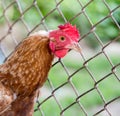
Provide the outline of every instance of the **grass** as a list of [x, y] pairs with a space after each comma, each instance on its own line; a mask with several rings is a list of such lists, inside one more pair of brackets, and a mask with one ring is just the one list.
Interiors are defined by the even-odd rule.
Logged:
[[[54, 95], [59, 102], [63, 109], [69, 106], [70, 104], [74, 103], [72, 107], [68, 108], [64, 113], [65, 116], [71, 116], [75, 115], [80, 114], [80, 116], [84, 116], [84, 114], [80, 107], [78, 103], [75, 103], [77, 97], [73, 89], [72, 84], [79, 95], [80, 95], [84, 93], [90, 89], [94, 87], [95, 82], [94, 81], [90, 75], [87, 69], [85, 68], [82, 69], [70, 78], [69, 83], [68, 80], [68, 76], [64, 69], [60, 63], [59, 63], [53, 67], [50, 72], [49, 77], [50, 80], [55, 88], [59, 87], [62, 84], [68, 82], [68, 83], [63, 86], [55, 91], [54, 94]], [[111, 74], [105, 79], [99, 82], [99, 83], [97, 86], [98, 89], [103, 96], [106, 102], [107, 102], [113, 99], [118, 96], [120, 96], [120, 84], [114, 74]], [[111, 66], [107, 59], [104, 55], [100, 55], [96, 57], [88, 62], [88, 68], [93, 75], [95, 80], [98, 81], [111, 72], [112, 67]], [[90, 92], [86, 94], [79, 99], [78, 98], [78, 102], [84, 106], [85, 110], [89, 112], [90, 116], [91, 115], [95, 112], [90, 112], [90, 108], [99, 106], [99, 105], [103, 106], [104, 105], [103, 101], [100, 96], [96, 88]], [[46, 116], [59, 116], [61, 111], [60, 107], [58, 105], [54, 99], [54, 97], [51, 97], [49, 100], [44, 103], [43, 103], [41, 108]], [[63, 59], [63, 62], [68, 71], [70, 75], [73, 73], [78, 69], [83, 66], [83, 63], [78, 57], [77, 60], [71, 59], [65, 58], [67, 59]], [[116, 65], [118, 62], [119, 64], [119, 56], [110, 56], [110, 58], [114, 65]], [[119, 68], [116, 68], [116, 72], [118, 76], [119, 73], [118, 72]], [[46, 83], [46, 88], [48, 88], [48, 83]], [[41, 101], [45, 98], [43, 97], [44, 98], [40, 98], [40, 102]], [[36, 114], [35, 112], [35, 116], [38, 116], [37, 112]], [[40, 112], [39, 115], [40, 116]]]

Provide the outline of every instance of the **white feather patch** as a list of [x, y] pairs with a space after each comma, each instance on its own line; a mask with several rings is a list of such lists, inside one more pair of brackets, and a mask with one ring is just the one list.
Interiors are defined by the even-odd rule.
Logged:
[[42, 36], [47, 36], [48, 38], [49, 34], [49, 31], [41, 30], [37, 32], [35, 32], [32, 34], [29, 35], [32, 36], [39, 35]]
[[17, 96], [14, 92], [13, 97], [14, 100], [17, 99]]

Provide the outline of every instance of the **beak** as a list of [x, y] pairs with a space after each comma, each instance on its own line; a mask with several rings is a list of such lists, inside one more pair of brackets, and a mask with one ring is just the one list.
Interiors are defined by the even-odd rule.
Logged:
[[72, 44], [70, 44], [66, 46], [66, 48], [74, 50], [78, 52], [81, 52], [81, 47], [80, 49], [79, 43], [75, 42]]

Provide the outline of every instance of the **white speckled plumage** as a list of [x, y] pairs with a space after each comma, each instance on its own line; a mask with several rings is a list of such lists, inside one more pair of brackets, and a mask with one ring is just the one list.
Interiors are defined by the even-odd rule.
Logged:
[[[4, 64], [0, 66], [0, 82], [2, 83], [0, 86], [2, 86], [0, 89], [1, 92], [2, 90], [4, 94], [0, 93], [0, 114], [9, 104], [13, 103], [12, 104], [8, 112], [6, 111], [1, 115], [0, 116], [6, 116], [11, 112], [11, 115], [9, 116], [13, 116], [15, 115], [12, 115], [13, 111], [16, 114], [18, 109], [23, 111], [19, 112], [21, 113], [27, 112], [25, 109], [24, 111], [22, 107], [22, 106], [23, 103], [26, 108], [29, 102], [31, 108], [30, 109], [33, 113], [33, 108], [34, 102], [29, 100], [33, 99], [36, 94], [34, 94], [32, 93], [38, 89], [38, 88], [42, 86], [45, 81], [46, 81], [48, 72], [52, 64], [52, 59], [53, 61], [54, 56], [51, 52], [49, 48], [49, 43], [48, 32], [42, 31], [32, 34], [20, 44], [12, 55], [6, 60]], [[28, 114], [30, 115], [21, 114], [17, 115], [14, 116], [33, 116], [32, 115], [32, 113]], [[24, 101], [25, 100], [26, 101], [27, 99], [28, 103], [25, 104], [24, 103]], [[21, 104], [18, 108], [16, 106], [14, 109], [14, 106], [18, 105]], [[23, 99], [24, 97], [23, 101], [20, 101], [22, 96]], [[32, 96], [28, 98], [27, 98], [30, 94]], [[39, 35], [43, 34], [42, 35], [42, 36]]]

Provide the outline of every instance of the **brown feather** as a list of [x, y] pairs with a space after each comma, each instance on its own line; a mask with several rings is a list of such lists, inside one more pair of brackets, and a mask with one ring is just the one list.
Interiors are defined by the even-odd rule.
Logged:
[[14, 102], [12, 102], [10, 107], [8, 107], [8, 108], [4, 113], [3, 111], [2, 115], [0, 115], [1, 116], [32, 116], [34, 111], [33, 106], [34, 108], [34, 99], [36, 96], [36, 92], [35, 92], [29, 96], [24, 97], [26, 96], [22, 97], [21, 96], [17, 98]]
[[[47, 78], [48, 73], [52, 63], [54, 56], [49, 48], [49, 41], [50, 41], [48, 37], [36, 36], [30, 36], [29, 38], [24, 40], [17, 48], [13, 54], [6, 60], [4, 64], [0, 66], [0, 80], [2, 84], [3, 85], [8, 88], [14, 93], [15, 93], [18, 98], [12, 103], [13, 104], [22, 105], [25, 101], [30, 101], [32, 95], [35, 91], [43, 85]], [[20, 99], [25, 98], [21, 102], [17, 99], [19, 98]], [[1, 107], [3, 105], [1, 104], [0, 104]], [[19, 104], [18, 104], [18, 100], [19, 102]], [[29, 99], [29, 100], [25, 100], [28, 99]], [[28, 115], [23, 115], [26, 116]]]
[[14, 97], [13, 98], [13, 93], [10, 88], [6, 87], [1, 83], [0, 84], [0, 112], [7, 108], [11, 103], [12, 102]]

